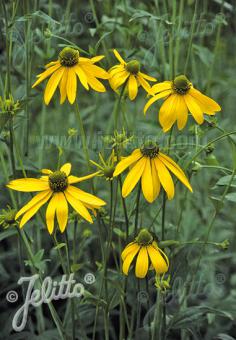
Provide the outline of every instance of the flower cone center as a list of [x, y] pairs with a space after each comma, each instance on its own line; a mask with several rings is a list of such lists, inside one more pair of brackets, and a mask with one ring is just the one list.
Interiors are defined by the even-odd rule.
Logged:
[[142, 155], [150, 158], [154, 158], [158, 155], [159, 151], [159, 148], [156, 143], [152, 142], [148, 141], [150, 142], [146, 142], [141, 149], [141, 153], [144, 154]]
[[173, 88], [175, 92], [182, 95], [187, 93], [190, 88], [190, 83], [186, 76], [185, 75], [181, 75], [176, 77], [175, 78], [173, 82]]
[[59, 56], [59, 60], [61, 65], [67, 67], [71, 67], [77, 64], [79, 60], [79, 51], [75, 49], [69, 47], [65, 47], [60, 53]]
[[148, 230], [144, 229], [142, 229], [139, 233], [137, 237], [136, 236], [136, 240], [139, 245], [146, 246], [152, 243], [153, 241], [153, 237], [149, 232]]
[[131, 73], [133, 74], [137, 74], [140, 70], [140, 65], [139, 61], [135, 60], [131, 60], [133, 61], [128, 62], [126, 66], [126, 70]]
[[63, 192], [68, 186], [68, 180], [67, 176], [64, 172], [60, 171], [56, 171], [49, 175], [49, 185], [52, 191], [57, 192]]

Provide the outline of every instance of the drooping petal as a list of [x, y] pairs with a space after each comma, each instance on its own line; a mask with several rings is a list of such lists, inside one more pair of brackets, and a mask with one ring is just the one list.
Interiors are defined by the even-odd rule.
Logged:
[[60, 104], [63, 104], [65, 102], [67, 95], [67, 84], [68, 74], [68, 70], [69, 69], [65, 68], [63, 75], [59, 84], [60, 94]]
[[17, 219], [28, 210], [32, 208], [34, 205], [38, 203], [45, 198], [48, 197], [49, 200], [50, 196], [50, 192], [52, 195], [52, 192], [50, 190], [46, 190], [46, 191], [41, 192], [34, 197], [25, 205], [18, 211], [15, 217], [15, 219]]
[[188, 94], [186, 94], [185, 96], [184, 94], [184, 99], [187, 106], [193, 117], [197, 123], [201, 125], [204, 121], [204, 118], [203, 113], [196, 100]]
[[171, 90], [172, 87], [171, 82], [172, 81], [163, 81], [165, 82], [158, 83], [152, 86], [152, 92], [155, 94], [163, 91], [170, 90]]
[[151, 94], [151, 86], [149, 84], [142, 76], [138, 75], [138, 77], [137, 77], [140, 84], [147, 93]]
[[30, 178], [21, 178], [23, 179], [18, 179], [10, 181], [7, 185], [8, 188], [18, 191], [27, 192], [31, 192], [48, 190], [50, 189], [49, 186], [48, 182], [45, 181], [40, 179]]
[[139, 252], [137, 257], [135, 269], [135, 273], [136, 277], [140, 278], [144, 278], [146, 276], [148, 269], [149, 261], [148, 257], [147, 248], [142, 246]]
[[147, 158], [143, 157], [135, 164], [126, 177], [122, 187], [122, 195], [123, 197], [127, 197], [129, 194], [134, 188], [136, 184], [137, 184], [141, 177], [146, 163], [146, 159]]
[[141, 72], [139, 72], [139, 75], [143, 78], [148, 80], [149, 81], [157, 81], [157, 79], [148, 75]]
[[129, 77], [128, 84], [128, 91], [130, 100], [134, 100], [136, 98], [138, 91], [138, 87], [137, 82], [135, 76], [131, 74]]
[[48, 175], [52, 174], [52, 170], [48, 169], [41, 169], [41, 173]]
[[150, 257], [151, 262], [157, 274], [162, 274], [168, 271], [168, 265], [165, 260], [160, 253], [159, 250], [158, 250], [151, 245], [150, 244], [147, 248], [149, 257]]
[[74, 198], [78, 199], [83, 202], [89, 204], [89, 205], [98, 207], [101, 206], [106, 205], [106, 202], [99, 198], [80, 189], [70, 185], [67, 190]]
[[153, 200], [155, 200], [158, 195], [159, 195], [161, 186], [160, 183], [160, 182], [157, 171], [155, 165], [154, 160], [151, 160], [151, 170], [152, 174], [153, 190]]
[[53, 234], [52, 233], [54, 229], [54, 219], [57, 206], [58, 202], [58, 193], [54, 193], [54, 194], [49, 203], [46, 212], [46, 222], [49, 234]]
[[128, 254], [129, 252], [133, 251], [137, 248], [138, 244], [136, 242], [132, 242], [127, 245], [126, 246], [122, 252], [121, 254], [121, 258], [124, 262], [124, 260]]
[[56, 89], [59, 84], [64, 72], [65, 68], [63, 67], [62, 67], [53, 73], [53, 74], [49, 79], [46, 86], [44, 94], [44, 100], [46, 105], [48, 105]]
[[150, 203], [152, 203], [154, 199], [153, 190], [153, 185], [151, 169], [150, 159], [148, 158], [147, 157], [146, 163], [142, 176], [141, 180], [142, 190], [144, 196], [146, 200]]
[[87, 79], [88, 83], [91, 87], [93, 89], [98, 92], [106, 92], [106, 89], [102, 83], [90, 74], [87, 74]]
[[191, 88], [188, 93], [198, 101], [201, 103], [204, 113], [210, 112], [214, 113], [215, 112], [221, 111], [221, 108], [219, 104], [215, 101], [209, 97], [201, 93], [201, 92], [194, 88]]
[[134, 251], [129, 252], [125, 258], [123, 263], [122, 270], [125, 275], [128, 275], [129, 269], [132, 262], [134, 258], [138, 252], [140, 248], [140, 247], [137, 243], [136, 246], [133, 250]]
[[67, 84], [67, 93], [68, 101], [71, 103], [69, 104], [73, 104], [76, 98], [77, 90], [77, 84], [76, 73], [74, 67], [70, 67], [68, 71]]
[[167, 90], [165, 91], [164, 91], [154, 96], [150, 99], [149, 99], [144, 108], [144, 114], [146, 114], [146, 112], [151, 105], [156, 101], [159, 99], [169, 96], [171, 94], [171, 90]]
[[177, 117], [177, 125], [179, 130], [182, 130], [186, 125], [188, 118], [188, 109], [183, 97], [182, 95], [181, 97], [178, 104], [178, 109], [176, 109]]
[[179, 99], [179, 95], [175, 94], [173, 94], [166, 99], [162, 105], [159, 112], [159, 121], [162, 127], [164, 132], [166, 132], [172, 127], [176, 120], [177, 119], [176, 106]]
[[71, 163], [65, 163], [62, 167], [61, 165], [60, 171], [64, 172], [68, 177], [71, 171]]
[[64, 191], [67, 200], [77, 213], [83, 217], [86, 220], [91, 223], [93, 223], [92, 217], [91, 216], [87, 209], [79, 200], [74, 198], [67, 189], [65, 192]]
[[171, 164], [166, 158], [165, 158], [160, 155], [158, 155], [158, 157], [171, 172], [187, 187], [191, 192], [193, 191], [191, 186], [186, 176], [182, 170], [180, 172], [179, 168], [176, 163], [172, 160]]
[[33, 88], [36, 86], [48, 77], [53, 73], [58, 70], [61, 66], [60, 63], [57, 63], [57, 64], [49, 68], [39, 75], [39, 77], [36, 82], [32, 85], [32, 89]]
[[83, 65], [83, 69], [88, 72], [92, 73], [94, 77], [103, 79], [107, 79], [110, 78], [110, 75], [102, 68], [98, 66], [94, 65]]
[[126, 64], [126, 63], [122, 57], [120, 55], [116, 49], [113, 49], [113, 52], [118, 61], [122, 64]]
[[132, 164], [137, 161], [143, 156], [140, 150], [141, 149], [135, 149], [130, 156], [126, 157], [119, 162], [116, 166], [115, 170], [113, 174], [114, 177], [119, 175], [121, 173]]
[[78, 65], [75, 66], [75, 71], [77, 75], [78, 76], [81, 83], [86, 90], [89, 90], [89, 86], [88, 85], [86, 73], [85, 74], [84, 70]]
[[125, 70], [121, 72], [120, 72], [117, 74], [113, 76], [111, 77], [113, 78], [109, 78], [109, 82], [111, 87], [114, 91], [127, 81], [128, 77], [129, 77], [129, 73]]
[[175, 189], [174, 188], [174, 184], [171, 176], [165, 165], [156, 157], [154, 160], [156, 168], [160, 182], [165, 191], [166, 191], [168, 199], [172, 199], [174, 196]]
[[98, 62], [102, 60], [105, 56], [103, 55], [99, 55], [101, 56], [96, 56], [91, 58], [90, 60], [93, 64]]
[[64, 232], [65, 229], [67, 224], [68, 218], [68, 206], [67, 201], [65, 197], [64, 193], [60, 192], [57, 195], [57, 201], [56, 214], [59, 227], [60, 231], [63, 232]]

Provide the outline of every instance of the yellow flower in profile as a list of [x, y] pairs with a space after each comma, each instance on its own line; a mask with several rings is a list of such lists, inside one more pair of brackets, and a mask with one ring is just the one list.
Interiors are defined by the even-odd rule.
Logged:
[[137, 236], [134, 241], [128, 244], [122, 252], [121, 256], [123, 263], [122, 269], [124, 274], [127, 276], [131, 265], [133, 261], [136, 256], [135, 275], [138, 278], [144, 278], [149, 270], [151, 265], [155, 270], [157, 274], [161, 274], [166, 273], [169, 267], [169, 262], [168, 258], [164, 252], [159, 248], [156, 242], [150, 232], [146, 229], [142, 229]]
[[144, 108], [144, 114], [150, 106], [160, 98], [164, 98], [164, 102], [161, 107], [159, 113], [159, 121], [165, 133], [169, 130], [177, 120], [178, 129], [181, 130], [185, 127], [188, 119], [188, 112], [190, 112], [197, 123], [201, 125], [204, 121], [204, 113], [210, 115], [215, 115], [215, 113], [221, 110], [221, 107], [212, 99], [206, 96], [192, 86], [192, 84], [184, 74], [176, 77], [173, 81], [166, 81], [156, 84], [152, 88], [153, 96], [146, 104]]
[[146, 200], [151, 203], [156, 199], [160, 192], [161, 185], [166, 192], [168, 199], [172, 199], [174, 197], [175, 189], [173, 180], [170, 171], [192, 192], [192, 188], [186, 176], [181, 168], [168, 156], [159, 151], [159, 147], [153, 142], [150, 141], [145, 143], [142, 148], [134, 150], [131, 155], [122, 159], [117, 165], [113, 176], [117, 176], [127, 169], [128, 167], [132, 167], [126, 177], [122, 187], [122, 196], [127, 197], [131, 192], [139, 181], [141, 178], [141, 185], [143, 194]]
[[151, 81], [156, 81], [156, 79], [145, 74], [140, 71], [140, 63], [136, 60], [132, 60], [126, 63], [115, 48], [113, 51], [115, 56], [121, 64], [114, 66], [108, 71], [110, 75], [109, 81], [111, 88], [115, 91], [122, 86], [126, 86], [130, 100], [134, 100], [136, 98], [138, 91], [138, 87], [141, 85], [148, 94], [151, 90], [151, 87], [146, 80]]
[[91, 58], [87, 58], [81, 57], [78, 50], [70, 47], [66, 47], [59, 53], [59, 57], [57, 61], [53, 61], [46, 65], [46, 70], [37, 76], [38, 80], [33, 84], [32, 88], [36, 86], [46, 78], [50, 77], [47, 83], [44, 94], [44, 102], [48, 105], [58, 86], [60, 90], [60, 104], [64, 103], [67, 97], [70, 103], [73, 104], [76, 98], [77, 90], [77, 76], [85, 89], [89, 91], [89, 87], [98, 92], [105, 92], [106, 90], [104, 86], [97, 78], [108, 79], [109, 77], [108, 73], [103, 69], [95, 65], [94, 64], [104, 58], [104, 56], [98, 56]]
[[15, 217], [17, 220], [22, 214], [23, 216], [19, 224], [21, 228], [30, 220], [45, 203], [49, 201], [46, 211], [46, 222], [49, 233], [52, 234], [54, 227], [54, 220], [56, 215], [60, 231], [64, 233], [68, 219], [68, 202], [74, 210], [86, 220], [91, 223], [94, 223], [88, 209], [92, 210], [97, 209], [106, 204], [103, 200], [80, 189], [72, 185], [93, 177], [98, 174], [97, 172], [83, 177], [78, 177], [70, 175], [71, 167], [71, 163], [66, 163], [61, 167], [59, 171], [52, 171], [48, 169], [42, 169], [43, 176], [37, 179], [35, 178], [23, 178], [10, 181], [7, 187], [17, 191], [26, 192], [40, 192], [18, 211]]

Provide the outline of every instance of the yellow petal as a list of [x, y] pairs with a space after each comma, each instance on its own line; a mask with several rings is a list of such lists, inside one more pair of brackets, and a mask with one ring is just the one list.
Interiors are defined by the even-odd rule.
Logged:
[[102, 60], [105, 56], [103, 55], [99, 55], [101, 56], [96, 56], [90, 59], [92, 63], [96, 63]]
[[122, 269], [124, 274], [127, 275], [128, 275], [128, 272], [131, 264], [134, 258], [138, 252], [140, 248], [141, 247], [137, 244], [134, 244], [137, 246], [132, 250], [134, 251], [129, 252], [125, 258], [123, 264]]
[[33, 88], [36, 86], [48, 77], [57, 70], [61, 67], [60, 63], [57, 63], [57, 64], [49, 68], [42, 73], [40, 75], [36, 82], [32, 85], [32, 89]]
[[40, 179], [30, 178], [21, 178], [23, 179], [18, 179], [10, 181], [7, 185], [8, 188], [18, 191], [27, 192], [31, 192], [40, 191], [49, 190], [49, 184], [45, 181]]
[[67, 93], [68, 101], [71, 103], [69, 104], [73, 104], [76, 98], [77, 90], [77, 84], [76, 73], [74, 67], [70, 67], [68, 71], [67, 84]]
[[136, 242], [132, 242], [127, 245], [126, 246], [122, 252], [121, 254], [121, 258], [124, 262], [124, 260], [128, 254], [130, 252], [136, 249], [137, 248], [137, 244]]
[[52, 174], [52, 171], [49, 169], [41, 169], [41, 173], [48, 175]]
[[98, 207], [101, 206], [106, 205], [106, 202], [99, 198], [80, 189], [70, 185], [67, 190], [74, 198], [78, 199], [83, 202], [89, 204], [89, 205]]
[[85, 180], [90, 179], [100, 174], [100, 171], [97, 171], [97, 172], [90, 174], [86, 176], [80, 177], [74, 176], [72, 175], [68, 176], [68, 183], [71, 184], [77, 183]]
[[159, 92], [165, 91], [167, 90], [171, 90], [172, 86], [170, 81], [163, 81], [165, 82], [158, 83], [152, 86], [152, 92], [155, 94]]
[[64, 192], [67, 200], [78, 214], [80, 215], [86, 220], [91, 223], [93, 223], [93, 222], [92, 218], [87, 209], [79, 200], [74, 198], [69, 192], [68, 189]]
[[168, 265], [165, 260], [157, 249], [156, 249], [151, 245], [150, 244], [147, 248], [149, 257], [150, 257], [151, 262], [157, 274], [162, 274], [168, 271]]
[[86, 90], [89, 90], [88, 82], [87, 81], [87, 77], [83, 69], [78, 65], [75, 66], [75, 71], [77, 75], [78, 76], [81, 83]]
[[128, 88], [129, 96], [130, 100], [134, 100], [136, 98], [138, 90], [137, 82], [135, 76], [131, 74], [129, 77], [128, 84]]
[[17, 219], [28, 210], [32, 208], [34, 205], [38, 203], [45, 198], [49, 196], [49, 200], [50, 196], [53, 193], [49, 190], [48, 190], [46, 191], [41, 192], [34, 197], [24, 206], [18, 211], [15, 217], [15, 219]]
[[64, 172], [68, 177], [71, 171], [71, 163], [65, 163], [60, 169], [60, 171]]
[[111, 87], [114, 91], [118, 88], [123, 84], [124, 84], [129, 76], [129, 73], [125, 70], [121, 72], [120, 72], [117, 74], [113, 76], [111, 77], [113, 78], [109, 78], [109, 82]]
[[188, 118], [188, 109], [183, 97], [182, 95], [178, 103], [178, 108], [176, 108], [177, 118], [177, 125], [179, 130], [182, 130], [186, 125]]
[[201, 93], [201, 92], [194, 88], [191, 88], [188, 93], [193, 97], [198, 100], [201, 104], [203, 108], [204, 113], [211, 112], [216, 112], [221, 111], [221, 107], [220, 106], [217, 102], [205, 95]]
[[65, 196], [62, 192], [59, 192], [57, 195], [57, 204], [56, 211], [57, 219], [59, 226], [60, 231], [63, 232], [64, 232], [65, 229], [67, 224], [68, 218], [68, 205]]
[[133, 167], [128, 174], [123, 184], [122, 191], [122, 196], [125, 197], [129, 195], [129, 194], [134, 188], [137, 183], [141, 177], [146, 163], [146, 158], [144, 157], [142, 157]]
[[174, 184], [171, 176], [169, 172], [163, 163], [156, 157], [154, 160], [156, 168], [160, 182], [167, 194], [168, 199], [172, 199], [174, 196], [174, 192], [175, 192], [174, 188]]
[[83, 65], [84, 70], [90, 72], [91, 72], [92, 75], [97, 78], [105, 79], [109, 79], [110, 77], [110, 75], [102, 68], [98, 66], [94, 65]]
[[177, 118], [176, 107], [176, 105], [178, 101], [179, 96], [175, 94], [173, 94], [166, 99], [162, 105], [159, 112], [159, 121], [162, 127], [164, 132], [166, 132], [172, 127], [175, 122]]
[[146, 112], [151, 105], [156, 101], [161, 98], [167, 97], [167, 96], [171, 94], [171, 90], [168, 90], [164, 91], [154, 96], [150, 99], [149, 99], [144, 108], [144, 113], [146, 113]]
[[128, 167], [132, 164], [137, 161], [143, 156], [140, 150], [141, 149], [135, 149], [130, 156], [126, 157], [120, 161], [117, 165], [113, 174], [114, 177], [119, 175], [121, 173]]
[[148, 269], [149, 261], [148, 257], [147, 248], [142, 246], [138, 254], [136, 262], [135, 273], [136, 277], [140, 278], [144, 278], [146, 276]]
[[58, 202], [58, 193], [54, 193], [54, 194], [49, 203], [46, 212], [46, 222], [49, 233], [49, 234], [53, 234], [52, 233], [54, 229], [54, 219], [57, 206]]
[[68, 76], [68, 69], [65, 68], [63, 75], [59, 84], [60, 94], [60, 104], [63, 104], [65, 102], [67, 95], [66, 89]]
[[184, 99], [187, 106], [193, 117], [198, 124], [202, 124], [204, 122], [204, 118], [203, 113], [196, 100], [188, 94], [186, 94], [185, 96], [184, 94]]
[[159, 194], [160, 192], [160, 182], [157, 171], [155, 165], [154, 160], [151, 160], [151, 170], [152, 174], [153, 190], [153, 199], [154, 201]]
[[116, 49], [113, 49], [113, 52], [118, 61], [122, 64], [126, 64], [126, 63], [122, 57], [120, 55]]
[[91, 87], [93, 89], [98, 92], [106, 92], [106, 88], [104, 86], [101, 82], [91, 75], [88, 75], [87, 73], [87, 79], [88, 83]]
[[146, 164], [143, 172], [141, 181], [142, 189], [143, 194], [146, 199], [149, 203], [152, 203], [154, 199], [153, 190], [153, 185], [151, 169], [150, 159], [148, 157], [146, 160]]
[[148, 75], [141, 72], [139, 72], [139, 74], [141, 77], [150, 81], [157, 81], [157, 79]]
[[184, 171], [179, 171], [178, 167], [176, 165], [178, 164], [173, 165], [173, 160], [172, 163], [169, 163], [168, 160], [167, 160], [159, 155], [158, 156], [158, 157], [171, 172], [187, 187], [191, 192], [193, 191], [191, 186], [186, 176], [183, 172]]
[[61, 68], [56, 71], [55, 71], [48, 81], [45, 89], [44, 96], [44, 100], [46, 105], [48, 105], [59, 83], [61, 79], [65, 69], [66, 68], [62, 67]]
[[150, 94], [151, 90], [151, 87], [147, 81], [140, 76], [140, 75], [139, 73], [138, 77], [137, 77], [140, 84], [146, 92]]

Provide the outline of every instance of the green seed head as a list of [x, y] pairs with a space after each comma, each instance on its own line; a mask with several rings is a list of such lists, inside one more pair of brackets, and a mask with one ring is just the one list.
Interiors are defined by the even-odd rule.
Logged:
[[135, 60], [131, 60], [133, 61], [128, 62], [126, 66], [126, 70], [131, 73], [133, 74], [137, 74], [140, 70], [140, 65], [139, 61]]
[[71, 67], [77, 64], [79, 60], [79, 51], [70, 47], [65, 47], [59, 54], [59, 60], [62, 66], [69, 67]]
[[60, 171], [56, 171], [49, 175], [49, 185], [52, 191], [57, 192], [63, 192], [68, 186], [68, 180], [67, 176], [64, 172]]
[[141, 229], [141, 230], [136, 238], [136, 242], [140, 245], [142, 246], [146, 246], [152, 243], [153, 241], [153, 237], [150, 232], [146, 229]]
[[187, 93], [191, 86], [191, 84], [190, 82], [185, 75], [180, 75], [176, 77], [175, 78], [173, 82], [173, 88], [176, 93], [183, 95]]
[[113, 174], [115, 169], [115, 166], [108, 166], [103, 168], [103, 172], [104, 176], [108, 179], [112, 179], [113, 178]]
[[159, 151], [159, 148], [157, 144], [152, 141], [149, 141], [145, 142], [141, 149], [140, 148], [142, 155], [150, 158], [154, 158], [158, 155]]

